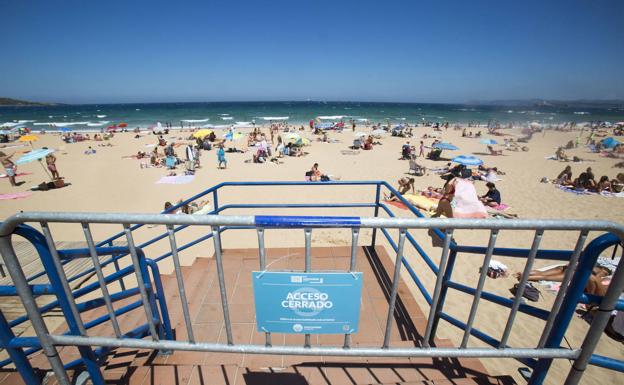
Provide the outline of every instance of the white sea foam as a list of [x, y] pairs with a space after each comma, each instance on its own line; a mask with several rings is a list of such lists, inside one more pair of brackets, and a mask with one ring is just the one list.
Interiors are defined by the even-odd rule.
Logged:
[[217, 114], [220, 116], [228, 116], [231, 114], [225, 113], [223, 114]]
[[340, 120], [344, 118], [344, 116], [340, 115], [337, 115], [333, 116], [319, 116], [318, 118], [322, 120]]
[[234, 123], [238, 126], [251, 126], [252, 124], [252, 122], [238, 122], [238, 121]]
[[197, 123], [206, 122], [210, 120], [209, 118], [204, 118], [206, 119], [187, 119], [181, 120], [182, 122], [193, 123]]
[[578, 112], [574, 112], [575, 115], [588, 115], [591, 113], [587, 112], [582, 111]]
[[363, 122], [367, 122], [370, 120], [365, 118], [364, 118], [355, 119], [358, 121]]
[[106, 115], [96, 115], [96, 117], [102, 119], [100, 118], [104, 118], [108, 116]]
[[25, 123], [34, 122], [37, 120], [18, 120], [17, 122], [21, 124]]
[[39, 123], [34, 123], [34, 125], [39, 126], [62, 126], [81, 125], [85, 125], [89, 123], [90, 122], [41, 122]]
[[222, 116], [221, 119], [224, 120], [232, 120], [235, 118], [228, 116]]
[[266, 121], [278, 121], [287, 120], [290, 118], [287, 116], [278, 117], [270, 116], [267, 116], [263, 117], [258, 117]]
[[0, 127], [14, 127], [19, 125], [22, 123], [14, 122], [6, 122], [2, 124], [0, 124]]
[[96, 127], [105, 125], [110, 123], [110, 121], [101, 121], [93, 123], [91, 122], [87, 123], [87, 126], [92, 127]]

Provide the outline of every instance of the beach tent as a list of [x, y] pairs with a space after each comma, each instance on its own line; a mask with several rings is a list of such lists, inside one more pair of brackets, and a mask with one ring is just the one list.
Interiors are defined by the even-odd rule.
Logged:
[[441, 150], [459, 150], [459, 148], [454, 145], [450, 143], [443, 142], [439, 142], [435, 144], [434, 143], [433, 147]]
[[357, 132], [353, 134], [355, 135], [354, 136], [358, 138], [362, 137], [366, 137], [370, 135], [369, 134], [362, 132]]
[[195, 138], [199, 138], [202, 139], [207, 136], [214, 132], [212, 131], [214, 130], [206, 129], [201, 129], [195, 132], [194, 132], [192, 136]]
[[488, 145], [493, 145], [497, 144], [497, 141], [492, 139], [489, 139], [485, 138], [487, 139], [482, 139], [481, 138], [480, 143]]
[[480, 159], [474, 156], [468, 155], [461, 155], [452, 159], [452, 163], [453, 162], [468, 166], [475, 166], [482, 165], [484, 162]]
[[118, 127], [123, 128], [127, 127], [127, 123], [120, 123], [118, 126]]
[[613, 148], [619, 144], [621, 144], [620, 142], [612, 137], [609, 137], [602, 140], [601, 143], [605, 148]]
[[62, 127], [58, 129], [59, 131], [64, 132], [69, 132], [72, 130], [68, 127]]
[[376, 137], [380, 137], [386, 134], [386, 131], [382, 129], [376, 129], [372, 131], [371, 134]]

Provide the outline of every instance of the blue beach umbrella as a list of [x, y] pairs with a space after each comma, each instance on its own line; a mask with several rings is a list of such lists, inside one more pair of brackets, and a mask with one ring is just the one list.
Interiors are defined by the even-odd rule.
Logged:
[[619, 144], [620, 144], [620, 142], [612, 137], [610, 137], [603, 139], [601, 142], [602, 145], [607, 148], [613, 148]]
[[29, 152], [25, 154], [17, 160], [16, 161], [15, 163], [19, 165], [19, 164], [23, 164], [31, 162], [37, 160], [41, 159], [54, 152], [54, 150], [52, 149], [47, 149], [41, 148], [43, 149], [37, 149]]
[[434, 144], [433, 147], [442, 150], [458, 150], [459, 148], [454, 145], [450, 143], [443, 142], [439, 142], [439, 143]]
[[475, 166], [482, 165], [484, 162], [480, 159], [474, 156], [466, 155], [461, 155], [452, 159], [452, 163], [453, 162], [461, 164], [468, 166]]
[[62, 127], [58, 129], [60, 130], [58, 131], [65, 132], [69, 132], [72, 130], [68, 127]]
[[497, 140], [496, 142], [495, 140], [486, 138], [487, 139], [482, 139], [481, 138], [480, 143], [488, 145], [493, 145], [497, 144]]

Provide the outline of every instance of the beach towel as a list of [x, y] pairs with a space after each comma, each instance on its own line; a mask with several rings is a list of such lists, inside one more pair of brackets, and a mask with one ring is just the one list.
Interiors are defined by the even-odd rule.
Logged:
[[[27, 172], [23, 172], [25, 173], [19, 173], [14, 176], [17, 177], [28, 175], [30, 175], [33, 173]], [[8, 175], [4, 174], [0, 174], [0, 178], [8, 178]]]
[[480, 202], [473, 183], [467, 180], [457, 178], [455, 182], [455, 191], [452, 203], [453, 209], [453, 218], [487, 218], [488, 215], [485, 206]]
[[180, 175], [178, 176], [165, 176], [160, 178], [156, 183], [157, 184], [175, 184], [177, 185], [182, 184], [186, 184], [190, 183], [194, 180], [195, 176], [193, 175]]
[[0, 200], [4, 200], [17, 199], [26, 198], [32, 195], [32, 193], [28, 192], [18, 192], [16, 193], [0, 194]]
[[409, 201], [413, 205], [420, 209], [428, 211], [436, 210], [437, 206], [437, 202], [433, 200], [421, 195], [411, 194], [403, 194], [403, 197]]
[[498, 211], [504, 211], [509, 208], [510, 208], [510, 206], [506, 204], [502, 203], [494, 207], [490, 207]]
[[407, 206], [403, 203], [399, 201], [383, 201], [388, 204], [404, 210], [408, 210]]

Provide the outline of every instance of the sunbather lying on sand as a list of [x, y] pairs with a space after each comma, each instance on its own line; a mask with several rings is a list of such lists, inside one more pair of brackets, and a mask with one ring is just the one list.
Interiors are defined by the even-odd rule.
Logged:
[[[595, 266], [585, 288], [584, 293], [603, 297], [606, 292], [607, 287], [602, 283], [602, 279], [608, 276], [612, 273], [608, 268], [601, 266]], [[568, 267], [569, 266], [565, 265], [551, 268], [545, 271], [533, 270], [529, 273], [528, 281], [551, 281], [562, 282], [564, 277], [565, 272]], [[513, 276], [520, 281], [522, 277], [522, 273], [517, 273]]]

